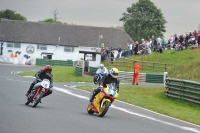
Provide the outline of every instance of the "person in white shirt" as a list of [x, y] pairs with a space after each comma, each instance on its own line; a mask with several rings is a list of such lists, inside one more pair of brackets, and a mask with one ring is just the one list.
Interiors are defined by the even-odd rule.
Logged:
[[96, 71], [100, 71], [101, 74], [104, 75], [108, 73], [108, 71], [106, 67], [105, 68], [104, 64], [100, 64], [100, 68]]
[[130, 55], [133, 55], [132, 47], [133, 47], [132, 43], [129, 44]]

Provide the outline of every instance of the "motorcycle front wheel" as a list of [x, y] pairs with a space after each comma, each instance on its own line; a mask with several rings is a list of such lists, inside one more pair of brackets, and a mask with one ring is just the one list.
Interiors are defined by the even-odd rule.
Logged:
[[99, 117], [103, 117], [105, 115], [109, 108], [110, 104], [110, 102], [106, 101], [104, 102], [102, 107], [100, 107], [99, 113]]
[[36, 107], [39, 102], [40, 102], [42, 97], [43, 97], [43, 92], [42, 92], [39, 94], [38, 95], [36, 98], [33, 102], [33, 103], [32, 107]]
[[25, 103], [25, 105], [27, 105], [31, 102], [31, 98], [28, 98], [27, 96]]
[[[32, 94], [28, 94], [30, 95], [26, 97], [25, 105], [28, 105], [31, 101], [32, 103], [33, 95]], [[33, 93], [32, 91], [31, 93]]]

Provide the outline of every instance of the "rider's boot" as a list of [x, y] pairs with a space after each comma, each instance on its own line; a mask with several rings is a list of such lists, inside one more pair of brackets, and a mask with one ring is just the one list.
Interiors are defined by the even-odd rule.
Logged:
[[31, 84], [29, 89], [25, 95], [28, 96], [31, 92], [32, 88], [34, 87], [34, 83]]
[[98, 88], [94, 90], [93, 94], [90, 99], [89, 102], [92, 103], [92, 101], [96, 95], [97, 95], [100, 90]]

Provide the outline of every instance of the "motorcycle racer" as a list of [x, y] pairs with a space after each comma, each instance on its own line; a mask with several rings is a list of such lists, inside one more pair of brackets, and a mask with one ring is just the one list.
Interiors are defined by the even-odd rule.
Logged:
[[[105, 64], [100, 64], [100, 68], [98, 69], [97, 69], [96, 73], [100, 73], [102, 77], [108, 74], [108, 70], [107, 69], [104, 65]], [[97, 78], [99, 78], [95, 75], [93, 79], [93, 81], [96, 85], [97, 83]]]
[[40, 85], [36, 83], [38, 83], [41, 82], [44, 78], [49, 79], [50, 83], [50, 87], [49, 89], [43, 96], [44, 97], [51, 94], [52, 92], [52, 90], [50, 88], [54, 87], [53, 86], [53, 75], [51, 74], [52, 70], [52, 67], [49, 65], [47, 65], [43, 68], [45, 69], [42, 69], [35, 74], [36, 79], [32, 82], [29, 89], [28, 90], [26, 94], [27, 97], [33, 88], [34, 89], [38, 87]]
[[94, 90], [93, 94], [90, 99], [89, 101], [92, 102], [92, 101], [96, 95], [100, 92], [102, 87], [106, 87], [106, 85], [112, 83], [116, 83], [115, 89], [116, 87], [119, 93], [119, 85], [120, 81], [118, 79], [118, 69], [116, 68], [112, 68], [108, 73], [108, 75], [106, 75], [103, 77], [101, 85]]

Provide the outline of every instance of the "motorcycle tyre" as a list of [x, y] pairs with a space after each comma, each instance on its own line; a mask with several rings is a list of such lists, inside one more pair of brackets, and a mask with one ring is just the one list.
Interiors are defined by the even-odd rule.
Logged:
[[[32, 94], [28, 94], [31, 96], [28, 96], [26, 100], [25, 105], [27, 105], [31, 102], [32, 102], [33, 97]], [[32, 93], [32, 92], [31, 91], [31, 93]]]
[[94, 112], [92, 109], [92, 105], [90, 104], [88, 104], [87, 110], [88, 114], [93, 114]]
[[27, 97], [25, 104], [26, 105], [27, 105], [31, 102], [31, 98], [29, 98]]
[[37, 106], [37, 105], [41, 100], [43, 96], [43, 92], [41, 92], [36, 98], [33, 102], [32, 108], [33, 106], [33, 108]]
[[[107, 112], [109, 108], [110, 104], [110, 102], [106, 101], [105, 101], [103, 105], [104, 106], [105, 106], [104, 110], [100, 113], [100, 110], [99, 113], [99, 117], [103, 117]], [[101, 108], [100, 109], [101, 111]]]

